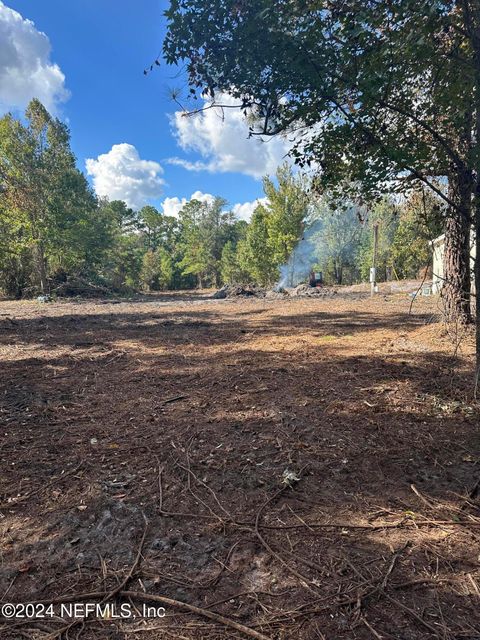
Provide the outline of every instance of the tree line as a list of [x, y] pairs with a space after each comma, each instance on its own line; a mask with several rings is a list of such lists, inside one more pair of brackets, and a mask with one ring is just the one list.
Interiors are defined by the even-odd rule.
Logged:
[[378, 223], [381, 229], [378, 262], [380, 279], [414, 277], [428, 264], [431, 251], [428, 242], [440, 231], [442, 212], [437, 200], [418, 192], [400, 202], [385, 198], [367, 209], [345, 198], [341, 203], [317, 195], [310, 179], [286, 165], [280, 166], [274, 179], [265, 177], [263, 184], [265, 197], [255, 209], [250, 221], [238, 220], [221, 197], [208, 201], [190, 200], [175, 217], [163, 215], [152, 205], [135, 211], [124, 202], [97, 198], [76, 165], [67, 127], [49, 114], [38, 100], [32, 100], [21, 121], [9, 114], [0, 119], [0, 287], [4, 294], [17, 297], [53, 292], [70, 278], [75, 277], [116, 292], [151, 291], [219, 286], [226, 283], [251, 283], [269, 287], [278, 282], [283, 268], [295, 263], [296, 274], [287, 284], [297, 284], [313, 268], [321, 270], [327, 283], [352, 283], [367, 279], [372, 257], [372, 225]]

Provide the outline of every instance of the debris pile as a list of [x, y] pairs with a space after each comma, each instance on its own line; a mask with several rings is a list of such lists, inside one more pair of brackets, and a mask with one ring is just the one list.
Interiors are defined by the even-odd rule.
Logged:
[[267, 291], [265, 297], [270, 300], [282, 300], [291, 296], [288, 289], [281, 287], [276, 287]]
[[288, 289], [288, 292], [291, 297], [322, 297], [335, 295], [337, 294], [337, 290], [333, 288], [324, 286], [313, 287], [308, 284], [301, 284], [296, 287], [292, 289]]
[[59, 297], [86, 297], [90, 298], [95, 297], [105, 297], [112, 293], [112, 291], [106, 287], [91, 283], [79, 277], [72, 277], [74, 276], [66, 278], [66, 280], [53, 289], [54, 294]]
[[336, 289], [324, 286], [318, 287], [314, 287], [304, 283], [292, 288], [288, 287], [275, 287], [272, 289], [266, 290], [254, 285], [225, 285], [213, 295], [213, 299], [222, 299], [238, 297], [249, 297], [266, 298], [272, 300], [280, 300], [288, 298], [301, 297], [327, 297], [335, 295], [338, 293]]
[[214, 299], [223, 299], [235, 297], [257, 297], [261, 298], [265, 297], [265, 290], [258, 287], [254, 285], [224, 285], [221, 289], [216, 292], [213, 296]]
[[271, 299], [302, 298], [313, 298], [330, 297], [335, 295], [338, 293], [337, 289], [323, 286], [321, 287], [312, 287], [307, 284], [301, 284], [295, 287], [281, 287], [283, 288], [276, 287], [266, 292], [266, 298]]

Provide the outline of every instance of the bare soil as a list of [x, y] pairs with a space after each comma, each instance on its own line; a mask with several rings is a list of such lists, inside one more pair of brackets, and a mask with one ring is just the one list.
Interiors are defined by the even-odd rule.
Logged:
[[409, 295], [384, 293], [372, 300], [363, 292], [338, 293], [335, 297], [277, 300], [250, 298], [212, 300], [212, 291], [150, 296], [128, 301], [0, 302], [1, 396], [0, 601], [18, 603], [61, 600], [130, 603], [138, 608], [151, 595], [169, 598], [164, 619], [0, 619], [0, 638], [180, 639], [258, 638], [283, 639], [480, 639], [480, 407], [472, 398], [473, 347], [470, 334], [456, 348], [440, 320], [436, 298], [418, 298], [409, 314]]

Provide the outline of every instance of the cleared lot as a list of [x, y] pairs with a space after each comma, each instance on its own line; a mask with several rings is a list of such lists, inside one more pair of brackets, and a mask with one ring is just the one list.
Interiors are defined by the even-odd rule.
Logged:
[[[208, 294], [189, 293], [123, 302], [0, 302], [1, 386], [1, 539], [0, 594], [5, 602], [85, 600], [84, 593], [96, 592], [89, 600], [130, 601], [123, 591], [136, 592], [130, 602], [141, 608], [141, 594], [165, 596], [178, 602], [166, 604], [166, 619], [89, 620], [71, 625], [56, 619], [2, 621], [1, 638], [47, 638], [53, 630], [71, 638], [162, 638], [406, 638], [480, 638], [480, 502], [475, 488], [480, 472], [479, 411], [471, 396], [472, 350], [468, 336], [454, 358], [452, 345], [438, 319], [435, 299], [418, 300], [411, 315], [406, 294], [368, 298], [355, 293], [317, 300], [210, 300]], [[204, 609], [197, 613], [181, 611], [180, 602]]]

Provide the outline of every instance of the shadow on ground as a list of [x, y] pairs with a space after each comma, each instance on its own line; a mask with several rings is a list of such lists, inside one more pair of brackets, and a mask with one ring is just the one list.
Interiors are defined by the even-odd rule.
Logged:
[[[0, 590], [15, 602], [114, 589], [133, 565], [148, 520], [142, 557], [129, 582], [130, 589], [159, 594], [212, 610], [272, 638], [480, 638], [478, 541], [480, 536], [479, 501], [472, 490], [478, 480], [480, 453], [477, 406], [470, 401], [468, 360], [453, 357], [421, 334], [432, 312], [410, 315], [395, 306], [379, 309], [258, 306], [254, 303], [138, 311], [134, 308], [72, 314], [66, 307], [59, 315], [2, 319], [0, 341], [5, 347], [0, 408], [5, 426], [2, 439], [2, 557]], [[182, 616], [172, 608], [174, 631], [144, 631], [138, 637], [234, 638], [243, 634], [198, 617]], [[99, 621], [84, 625], [82, 638], [131, 638], [139, 622]], [[17, 638], [10, 622], [1, 637]]]

